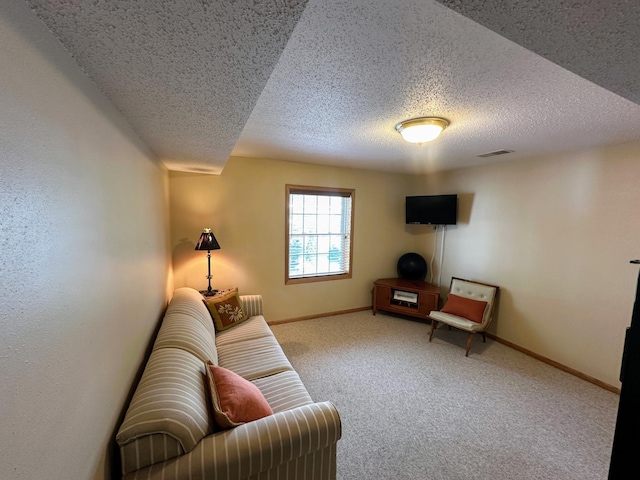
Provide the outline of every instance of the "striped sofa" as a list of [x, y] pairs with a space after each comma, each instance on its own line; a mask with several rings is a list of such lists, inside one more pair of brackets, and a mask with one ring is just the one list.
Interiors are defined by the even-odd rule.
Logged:
[[[216, 334], [210, 314], [200, 293], [187, 287], [176, 290], [168, 307], [148, 361], [116, 438], [120, 449], [123, 479], [208, 479], [334, 479], [336, 475], [336, 445], [341, 435], [340, 417], [333, 404], [326, 402], [314, 403], [274, 337], [262, 314], [262, 297], [258, 295], [240, 296], [243, 306], [250, 318], [237, 326]], [[215, 431], [204, 381], [205, 364], [207, 360], [235, 372], [258, 386], [273, 410], [273, 415], [223, 431]]]

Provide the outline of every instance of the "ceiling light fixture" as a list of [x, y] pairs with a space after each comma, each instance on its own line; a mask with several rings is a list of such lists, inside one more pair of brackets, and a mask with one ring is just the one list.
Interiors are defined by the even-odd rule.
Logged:
[[424, 143], [429, 142], [437, 138], [444, 129], [449, 125], [449, 121], [445, 119], [436, 117], [420, 117], [403, 121], [397, 124], [395, 128], [402, 136], [405, 141], [412, 143]]

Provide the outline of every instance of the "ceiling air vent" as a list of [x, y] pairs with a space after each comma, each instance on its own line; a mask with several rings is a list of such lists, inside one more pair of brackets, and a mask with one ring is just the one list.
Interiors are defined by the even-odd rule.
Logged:
[[495, 151], [483, 154], [477, 155], [478, 157], [483, 158], [491, 157], [511, 153], [513, 153], [513, 150], [499, 150]]

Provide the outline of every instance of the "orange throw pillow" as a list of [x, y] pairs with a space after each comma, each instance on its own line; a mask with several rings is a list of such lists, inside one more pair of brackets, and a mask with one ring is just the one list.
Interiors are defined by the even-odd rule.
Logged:
[[227, 429], [274, 414], [260, 390], [254, 384], [231, 371], [208, 362], [206, 366], [207, 381], [210, 390], [215, 422], [220, 429]]
[[487, 306], [487, 302], [475, 300], [469, 298], [458, 296], [453, 294], [449, 294], [446, 304], [444, 306], [441, 310], [441, 312], [459, 316], [477, 323], [482, 323], [484, 313]]

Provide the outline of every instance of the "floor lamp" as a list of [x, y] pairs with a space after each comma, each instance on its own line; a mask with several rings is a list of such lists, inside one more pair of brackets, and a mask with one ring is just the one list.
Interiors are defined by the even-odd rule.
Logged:
[[210, 228], [205, 228], [199, 239], [194, 250], [207, 250], [208, 274], [206, 277], [208, 280], [208, 289], [200, 291], [200, 293], [206, 296], [212, 296], [216, 294], [218, 290], [213, 290], [211, 286], [211, 277], [212, 279], [210, 262], [211, 254], [211, 250], [217, 250], [221, 248], [217, 241]]

